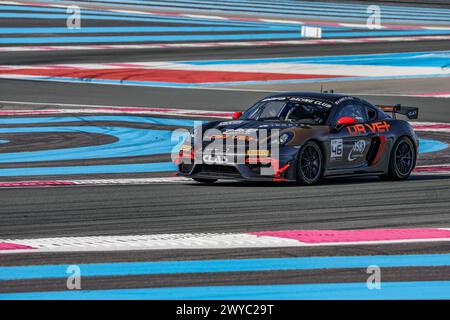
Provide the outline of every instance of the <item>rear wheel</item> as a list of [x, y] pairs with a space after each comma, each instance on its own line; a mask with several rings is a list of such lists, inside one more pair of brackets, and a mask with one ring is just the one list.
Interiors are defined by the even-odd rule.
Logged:
[[196, 178], [192, 178], [194, 181], [207, 184], [211, 184], [217, 181], [217, 179], [210, 179]]
[[392, 180], [404, 180], [408, 178], [414, 168], [416, 161], [416, 154], [414, 146], [410, 139], [406, 137], [401, 137], [395, 144], [392, 150], [390, 158], [389, 165], [388, 173], [382, 177]]
[[298, 158], [297, 179], [299, 183], [307, 185], [311, 185], [317, 183], [322, 179], [323, 173], [323, 155], [321, 150], [317, 143], [313, 142], [307, 142], [302, 148], [299, 154]]

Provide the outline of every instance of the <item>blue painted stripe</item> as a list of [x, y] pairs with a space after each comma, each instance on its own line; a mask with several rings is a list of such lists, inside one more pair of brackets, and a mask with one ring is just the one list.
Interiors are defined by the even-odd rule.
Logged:
[[160, 118], [141, 116], [80, 116], [76, 117], [48, 117], [26, 118], [0, 118], [0, 124], [22, 124], [45, 123], [79, 122], [108, 121], [118, 121], [123, 122], [140, 123], [171, 126], [190, 127], [201, 121], [197, 120], [181, 119], [164, 118]]
[[[300, 1], [296, 0], [292, 1], [284, 0], [279, 0], [276, 4], [293, 5], [297, 6], [301, 9], [306, 7], [310, 7], [322, 10], [324, 7], [331, 10], [340, 9], [350, 10], [355, 9], [355, 10], [362, 9], [366, 10], [367, 5], [354, 3], [330, 2], [322, 2]], [[380, 7], [382, 11], [403, 12], [434, 12], [440, 14], [450, 13], [450, 9], [440, 8], [405, 6], [382, 5]], [[222, 3], [237, 3], [239, 4], [243, 2], [237, 0], [223, 0]], [[246, 0], [246, 3], [267, 3], [264, 1]], [[190, 0], [182, 0], [185, 1], [192, 1]]]
[[48, 123], [77, 122], [110, 121], [114, 121], [136, 123], [140, 123], [172, 126], [191, 127], [200, 122], [199, 120], [180, 119], [162, 118], [142, 116], [111, 116], [105, 115], [103, 116], [82, 116], [46, 117], [20, 118], [0, 118], [0, 124], [25, 124]]
[[[425, 254], [423, 255], [398, 255], [376, 256], [353, 256], [319, 257], [276, 258], [254, 259], [226, 260], [167, 261], [157, 262], [127, 262], [92, 264], [83, 264], [79, 265], [82, 277], [108, 276], [145, 275], [194, 273], [268, 271], [273, 270], [303, 270], [349, 268], [365, 268], [370, 265], [376, 265], [380, 267], [411, 267], [428, 266], [433, 267], [450, 265], [450, 254]], [[0, 280], [16, 280], [66, 277], [67, 265], [40, 265], [34, 266], [0, 267]]]
[[0, 300], [132, 300], [206, 300], [318, 300], [365, 300], [388, 299], [450, 299], [450, 281], [419, 281], [415, 282], [382, 282], [380, 290], [369, 290], [364, 282], [352, 283], [293, 284], [281, 285], [212, 286], [167, 288], [153, 288], [77, 291], [37, 292], [25, 293], [6, 293], [0, 294]]
[[336, 32], [322, 32], [322, 38], [327, 38], [344, 37], [348, 38], [365, 37], [401, 36], [412, 36], [435, 35], [445, 35], [450, 34], [450, 30], [381, 30], [379, 31], [366, 30], [362, 31], [358, 31]]
[[55, 167], [47, 167], [25, 168], [0, 169], [0, 176], [40, 176], [63, 175], [95, 174], [105, 174], [128, 173], [148, 173], [155, 172], [176, 171], [177, 168], [175, 164], [170, 162], [163, 162], [159, 163], [126, 164], [112, 165], [73, 166]]
[[[341, 12], [345, 13], [350, 12], [357, 12], [366, 14], [367, 5], [352, 4], [327, 2], [322, 2], [290, 1], [280, 1], [269, 3], [262, 1], [255, 1], [247, 0], [244, 2], [236, 0], [234, 1], [225, 0], [220, 2], [221, 5], [227, 5], [230, 9], [242, 7], [255, 9], [260, 7], [263, 8], [287, 8], [288, 5], [290, 9], [309, 10], [313, 9], [312, 13], [320, 14], [325, 6], [328, 11], [337, 12]], [[401, 6], [388, 6], [384, 5], [379, 7], [382, 8], [382, 13], [390, 13], [399, 14], [397, 13], [413, 14], [419, 12], [423, 14], [433, 14], [441, 16], [445, 16], [445, 14], [450, 12], [450, 10], [443, 8], [436, 8]], [[188, 5], [201, 4], [217, 4], [217, 1], [184, 0], [177, 0], [176, 2], [172, 1], [161, 2], [168, 5], [179, 5], [186, 2]], [[156, 2], [134, 1], [124, 1], [96, 0], [102, 2], [117, 3], [117, 2], [133, 4], [147, 4], [152, 5]]]
[[[93, 159], [139, 156], [161, 154], [170, 154], [180, 143], [177, 141], [171, 141], [172, 131], [140, 129], [135, 128], [117, 127], [77, 126], [68, 126], [66, 127], [37, 127], [15, 128], [0, 128], [0, 133], [43, 133], [41, 132], [60, 133], [83, 132], [110, 135], [117, 137], [118, 141], [108, 144], [93, 146], [37, 151], [31, 151], [7, 153], [0, 153], [0, 163], [25, 163], [41, 161], [59, 161], [70, 160]], [[1, 169], [2, 174], [15, 171], [12, 169]]]
[[[35, 133], [48, 132], [62, 134], [60, 133], [80, 132], [106, 134], [118, 137], [119, 141], [113, 143], [102, 145], [39, 151], [4, 153], [0, 153], [0, 163], [24, 163], [44, 161], [59, 161], [72, 160], [95, 159], [122, 157], [128, 157], [161, 154], [170, 154], [176, 148], [177, 144], [169, 141], [173, 132], [169, 131], [121, 128], [117, 127], [48, 127], [46, 128], [21, 128], [6, 130], [0, 128], [0, 133]], [[4, 172], [8, 170], [0, 169]]]
[[[265, 23], [254, 21], [238, 21], [210, 19], [206, 17], [197, 18], [193, 17], [159, 15], [155, 13], [150, 14], [134, 12], [117, 12], [99, 11], [82, 9], [83, 19], [110, 20], [139, 21], [159, 22], [184, 23], [210, 25], [218, 25], [253, 26], [268, 25]], [[61, 19], [67, 19], [68, 15], [65, 8], [58, 8], [19, 6], [4, 6], [0, 5], [0, 17], [14, 18]], [[6, 11], [23, 11], [19, 13]], [[278, 24], [279, 25], [286, 25], [284, 24]]]
[[354, 55], [323, 56], [317, 57], [297, 57], [275, 58], [240, 59], [239, 59], [190, 61], [182, 61], [183, 64], [200, 65], [215, 65], [238, 64], [282, 63], [298, 63], [302, 64], [306, 63], [323, 64], [356, 65], [371, 65], [394, 66], [408, 66], [441, 67], [449, 63], [450, 55], [450, 51], [428, 51], [423, 52], [393, 53], [374, 54]]
[[[42, 127], [8, 128], [0, 128], [0, 133], [30, 133], [53, 132], [59, 133], [82, 132], [109, 135], [116, 137], [118, 141], [110, 144], [50, 150], [6, 153], [0, 153], [0, 163], [73, 160], [139, 156], [159, 154], [169, 154], [175, 149], [179, 147], [180, 141], [171, 141], [172, 131], [166, 130], [152, 130], [135, 128], [119, 127], [97, 126], [73, 126], [59, 127], [46, 126]], [[192, 127], [197, 121], [184, 119], [172, 119], [134, 116], [85, 116], [83, 117], [48, 117], [26, 118], [0, 118], [0, 124], [13, 124], [17, 125], [21, 124], [56, 123], [72, 122], [107, 121], [115, 121], [164, 125], [185, 126]], [[7, 175], [8, 170], [4, 169], [0, 174]], [[101, 170], [105, 170], [102, 166]]]
[[[222, 26], [215, 26], [211, 27], [207, 26], [192, 26], [188, 27], [170, 26], [137, 26], [129, 27], [125, 26], [119, 27], [113, 27], [104, 26], [100, 27], [83, 27], [79, 29], [69, 29], [65, 27], [34, 27], [0, 28], [0, 34], [59, 34], [108, 33], [146, 33], [169, 32], [203, 32], [250, 31], [279, 30], [296, 30], [298, 33], [299, 27], [285, 26], [246, 27]], [[342, 28], [339, 30], [343, 30], [346, 28]], [[333, 28], [328, 30], [335, 30]]]
[[444, 143], [440, 141], [428, 139], [419, 139], [420, 143], [419, 144], [419, 153], [427, 153], [440, 151], [445, 149], [448, 148], [448, 144]]
[[[91, 15], [85, 14], [82, 19], [87, 20], [94, 20], [117, 21], [137, 21], [154, 22], [177, 23], [184, 23], [208, 25], [216, 24], [217, 25], [250, 25], [256, 23], [239, 22], [227, 21], [229, 22], [220, 21], [212, 19], [211, 20], [205, 19], [186, 18], [172, 17], [158, 17], [143, 15], [143, 17], [135, 16], [137, 17], [131, 17], [127, 15], [122, 15], [118, 13], [114, 16], [102, 15]], [[59, 19], [66, 20], [68, 16], [67, 14], [62, 14], [54, 13], [56, 14], [36, 13], [9, 13], [0, 12], [0, 18], [21, 19]]]
[[[293, 8], [297, 8], [302, 10], [310, 8], [315, 9], [319, 14], [324, 7], [330, 10], [346, 12], [347, 10], [354, 11], [366, 10], [368, 5], [350, 3], [352, 4], [343, 3], [329, 2], [290, 1], [278, 1], [275, 3], [269, 3], [262, 1], [247, 0], [244, 2], [237, 0], [225, 0], [220, 2], [221, 5], [227, 4], [231, 8], [236, 8], [240, 6], [247, 6], [253, 8], [256, 6], [265, 6], [269, 8], [279, 5], [283, 8], [290, 6]], [[381, 5], [382, 11], [398, 13], [399, 12], [410, 12], [414, 13], [418, 12], [423, 13], [434, 13], [444, 15], [450, 11], [449, 9], [441, 8], [413, 7], [415, 6], [403, 6]], [[98, 2], [139, 4], [151, 6], [156, 2], [152, 1], [127, 0], [95, 0]], [[182, 0], [177, 0], [176, 2], [172, 1], [162, 2], [167, 5], [184, 3], [193, 4], [198, 3], [213, 4], [217, 4], [217, 1]]]
[[81, 37], [77, 36], [69, 37], [34, 37], [4, 38], [0, 38], [0, 44], [26, 44], [24, 43], [35, 44], [64, 43], [119, 43], [134, 42], [162, 42], [185, 41], [194, 41], [245, 40], [270, 39], [287, 39], [300, 38], [300, 32], [286, 32], [284, 33], [271, 33], [257, 34], [253, 33], [247, 34], [226, 34], [192, 35], [166, 35], [144, 36], [87, 36]]
[[[256, 9], [287, 9], [291, 12], [294, 10], [301, 10], [301, 12], [314, 14], [318, 15], [324, 7], [326, 8], [328, 13], [343, 14], [344, 16], [348, 13], [360, 14], [362, 17], [367, 16], [367, 6], [360, 5], [350, 6], [346, 5], [345, 3], [342, 5], [334, 3], [328, 3], [321, 5], [315, 4], [311, 5], [304, 2], [293, 2], [279, 1], [271, 3], [256, 1], [252, 1], [246, 0], [245, 2], [239, 1], [221, 1], [220, 5], [224, 5], [232, 9], [237, 9], [241, 8], [258, 10]], [[403, 15], [410, 15], [417, 14], [418, 11], [425, 16], [432, 16], [445, 17], [449, 10], [443, 9], [440, 12], [432, 8], [402, 7], [390, 8], [392, 7], [382, 6], [382, 13], [388, 15], [399, 17]], [[196, 6], [196, 4], [218, 5], [217, 1], [182, 0], [177, 0], [176, 2], [172, 1], [159, 2], [169, 5], [176, 5], [180, 6], [184, 3], [190, 6]], [[141, 2], [133, 1], [136, 3], [143, 3]], [[153, 4], [156, 2], [152, 2], [148, 4]]]
[[[300, 17], [323, 17], [333, 18], [337, 17], [349, 19], [367, 19], [368, 15], [365, 8], [357, 11], [343, 10], [338, 11], [313, 9], [309, 9], [305, 7], [298, 10], [294, 8], [286, 8], [282, 6], [276, 7], [278, 6], [272, 4], [269, 8], [250, 6], [244, 4], [237, 6], [231, 6], [221, 3], [214, 2], [202, 3], [198, 1], [190, 1], [183, 3], [152, 1], [151, 6], [182, 8], [215, 10], [232, 9], [232, 12], [255, 12], [266, 13], [287, 14], [291, 15], [295, 12]], [[390, 19], [394, 18], [397, 20], [413, 21], [422, 20], [450, 21], [450, 18], [444, 14], [439, 15], [433, 14], [427, 14], [425, 10], [419, 17], [415, 14], [396, 12], [395, 13], [387, 12], [381, 13]], [[139, 1], [129, 1], [126, 3], [139, 4], [143, 3]], [[107, 0], [108, 3], [112, 1]]]
[[[268, 24], [266, 23], [247, 21], [239, 21], [223, 20], [219, 21], [216, 19], [209, 19], [206, 17], [199, 18], [191, 17], [172, 16], [158, 15], [157, 13], [147, 14], [146, 13], [116, 12], [99, 11], [82, 9], [83, 18], [89, 18], [93, 15], [97, 16], [103, 16], [107, 17], [110, 16], [118, 18], [122, 17], [126, 20], [134, 20], [133, 18], [144, 18], [138, 21], [154, 21], [169, 22], [188, 23], [198, 23], [207, 25], [211, 24], [232, 25], [257, 25]], [[60, 13], [64, 13], [66, 18], [68, 15], [65, 8], [32, 7], [22, 6], [4, 6], [0, 4], [0, 15], [3, 14], [1, 11], [18, 11], [40, 13], [45, 12]], [[28, 13], [24, 18], [30, 18], [31, 17]], [[281, 26], [286, 24], [277, 24]]]
[[[210, 19], [205, 16], [201, 18], [176, 16], [171, 16], [159, 15], [155, 13], [150, 14], [125, 12], [124, 13], [118, 12], [96, 11], [83, 9], [82, 11], [83, 17], [91, 17], [91, 15], [100, 16], [110, 16], [118, 18], [123, 17], [127, 20], [135, 20], [132, 18], [142, 18], [147, 20], [139, 20], [142, 21], [151, 21], [187, 23], [203, 24], [207, 26], [213, 24], [232, 26], [251, 26], [258, 27], [274, 25], [275, 26], [288, 26], [282, 23], [272, 23], [253, 21], [238, 21]], [[67, 17], [66, 8], [51, 8], [37, 7], [15, 6], [4, 6], [0, 5], [0, 17], [2, 13], [1, 11], [21, 11], [35, 12], [43, 13], [41, 12], [64, 13]], [[25, 18], [30, 17], [28, 14]]]
[[[301, 6], [297, 12], [291, 9], [286, 13], [278, 13], [271, 10], [266, 11], [273, 16], [299, 18], [313, 18], [325, 20], [331, 20], [336, 19], [336, 16], [341, 20], [354, 21], [366, 21], [368, 15], [365, 11], [368, 6], [360, 6], [361, 10], [361, 17], [351, 17], [347, 14], [352, 12], [343, 12], [335, 16], [327, 16], [322, 14], [325, 12], [329, 12], [331, 7], [347, 9], [351, 7], [357, 8], [358, 6], [351, 5], [346, 7], [339, 3], [325, 3], [321, 6], [327, 6], [327, 11], [323, 11], [323, 7], [318, 6], [314, 3], [311, 3], [316, 9], [308, 12], [308, 14], [303, 14], [307, 8]], [[393, 22], [397, 23], [398, 21], [419, 23], [420, 22], [425, 22], [429, 24], [439, 24], [443, 22], [424, 19], [422, 17], [426, 17], [427, 12], [442, 14], [443, 19], [448, 18], [445, 9], [439, 10], [441, 9], [427, 9], [415, 7], [420, 13], [420, 15], [414, 14], [410, 16], [401, 17], [397, 15], [385, 15], [392, 18], [387, 19], [383, 19], [383, 22]], [[157, 7], [163, 7], [166, 9], [174, 11], [179, 11], [179, 7], [170, 7], [170, 2], [163, 2], [159, 5], [153, 2], [151, 3], [147, 3], [139, 1], [127, 1], [126, 3], [134, 4], [133, 8], [139, 9], [140, 8], [145, 9]], [[406, 7], [382, 6], [382, 12], [386, 12], [399, 13], [404, 11]], [[239, 8], [229, 6], [227, 12], [228, 13], [239, 13], [251, 11], [251, 12], [255, 12], [255, 8], [251, 8], [246, 11], [239, 10]], [[123, 6], [118, 1], [104, 0], [96, 0], [100, 2], [108, 2], [109, 7], [118, 7]], [[209, 2], [205, 9], [196, 9], [199, 11], [211, 12], [211, 5], [217, 5], [217, 3]], [[408, 11], [414, 9], [414, 7], [408, 7]], [[306, 4], [306, 2], [302, 2], [302, 6]], [[120, 1], [121, 3], [125, 3], [124, 1]]]
[[[52, 161], [94, 159], [162, 154], [169, 154], [178, 148], [183, 141], [183, 137], [176, 141], [172, 141], [172, 131], [164, 130], [155, 130], [121, 127], [91, 126], [78, 126], [56, 127], [49, 126], [46, 127], [0, 128], [0, 133], [31, 133], [50, 132], [63, 133], [78, 132], [95, 133], [115, 136], [119, 141], [110, 144], [72, 148], [24, 152], [0, 153], [0, 163], [26, 163], [40, 161]], [[21, 168], [0, 169], [0, 176], [33, 176], [56, 175], [93, 174], [176, 171], [176, 165], [170, 162], [158, 163], [80, 166]], [[164, 125], [187, 126], [191, 127], [195, 124], [194, 120], [145, 117], [133, 116], [86, 116], [82, 117], [49, 117], [27, 118], [0, 118], [0, 124], [23, 124], [52, 123], [102, 121], [115, 121], [139, 123], [146, 123]]]
[[[302, 39], [298, 28], [278, 27], [274, 26], [266, 29], [256, 28], [245, 28], [219, 27], [192, 28], [188, 27], [110, 27], [111, 31], [106, 28], [90, 28], [73, 29], [61, 28], [54, 32], [66, 35], [71, 34], [110, 33], [133, 33], [172, 32], [183, 32], [183, 34], [157, 35], [132, 35], [122, 36], [118, 35], [114, 36], [109, 35], [99, 36], [75, 36], [67, 37], [63, 36], [41, 37], [20, 37], [0, 38], [0, 44], [40, 44], [63, 43], [112, 43], [135, 42], [165, 42], [188, 41], [253, 40], [292, 39]], [[395, 31], [347, 31], [341, 32], [337, 31], [329, 32], [325, 31], [322, 35], [322, 38], [329, 38], [344, 37], [348, 38], [367, 37], [394, 36], [450, 35], [450, 30], [397, 30]], [[265, 33], [215, 34], [188, 34], [196, 32], [230, 32], [239, 31], [238, 28], [242, 31], [266, 31]], [[20, 30], [16, 29], [6, 30], [6, 34], [12, 34], [16, 32], [23, 34], [38, 34], [40, 27], [35, 30]], [[43, 34], [53, 33], [45, 28], [44, 28]], [[275, 30], [285, 32], [273, 33]]]
[[[347, 12], [359, 12], [366, 11], [367, 5], [340, 3], [324, 2], [288, 1], [278, 1], [275, 3], [269, 3], [262, 1], [245, 0], [245, 5], [249, 5], [249, 7], [257, 6], [270, 8], [275, 7], [287, 8], [303, 10], [308, 9], [314, 9], [314, 13], [319, 13], [325, 8], [329, 11], [346, 13]], [[443, 8], [411, 7], [413, 6], [388, 6], [384, 5], [380, 6], [382, 13], [395, 13], [393, 14], [403, 13], [407, 14], [409, 13], [414, 14], [418, 12], [425, 14], [433, 14], [441, 16], [445, 15], [446, 13], [450, 13], [450, 10]], [[244, 3], [238, 0], [225, 0], [220, 2], [223, 4], [228, 4], [232, 8], [237, 6], [235, 5], [243, 5]], [[185, 0], [179, 0], [176, 2], [203, 3], [211, 3], [211, 1]], [[174, 2], [168, 1], [169, 4]]]

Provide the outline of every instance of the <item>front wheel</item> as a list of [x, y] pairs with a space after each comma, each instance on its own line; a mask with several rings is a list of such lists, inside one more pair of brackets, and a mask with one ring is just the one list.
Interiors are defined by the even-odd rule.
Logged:
[[322, 151], [316, 142], [307, 142], [302, 148], [299, 154], [298, 158], [297, 179], [299, 183], [307, 185], [311, 185], [317, 183], [322, 179], [323, 173], [323, 156]]
[[411, 140], [406, 137], [401, 137], [395, 144], [391, 152], [388, 173], [381, 177], [393, 180], [404, 180], [408, 178], [414, 168], [416, 161], [416, 154], [415, 149]]
[[192, 178], [194, 181], [207, 184], [211, 184], [217, 181], [217, 179], [210, 179], [196, 178]]

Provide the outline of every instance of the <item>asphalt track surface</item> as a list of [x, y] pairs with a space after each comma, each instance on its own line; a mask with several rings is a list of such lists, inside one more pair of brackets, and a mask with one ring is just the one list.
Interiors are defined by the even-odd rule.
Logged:
[[[267, 230], [306, 229], [342, 229], [431, 227], [450, 228], [450, 176], [420, 175], [403, 182], [384, 182], [376, 178], [331, 180], [317, 186], [307, 186], [243, 183], [218, 183], [212, 186], [191, 183], [159, 185], [93, 186], [5, 189], [0, 189], [0, 238], [33, 238], [74, 236], [217, 232], [245, 232]], [[241, 110], [272, 91], [262, 89], [246, 90], [183, 89], [59, 83], [15, 80], [0, 80], [0, 101], [1, 109], [14, 104], [17, 108], [26, 108], [15, 102], [159, 107], [230, 111]], [[9, 254], [1, 257], [0, 265], [36, 265], [44, 263], [63, 263], [72, 264], [121, 261], [149, 261], [311, 256], [395, 254], [448, 253], [450, 249], [448, 242], [368, 246], [346, 246], [322, 248], [291, 248], [238, 250], [128, 251], [121, 252]], [[211, 59], [227, 57], [233, 51], [233, 58], [315, 55], [328, 54], [393, 52], [450, 49], [449, 42], [416, 42], [412, 45], [407, 43], [354, 45], [312, 46], [300, 49], [294, 47], [188, 50], [182, 52], [158, 50], [152, 51], [64, 52], [58, 52], [44, 55], [37, 53], [0, 53], [0, 64], [34, 64], [49, 63], [159, 60], [163, 57], [168, 60]], [[320, 271], [270, 272], [152, 277], [95, 277], [85, 281], [85, 289], [97, 289], [203, 285], [347, 282], [365, 281], [367, 275], [363, 269], [341, 269]], [[374, 103], [397, 103], [420, 106], [420, 121], [450, 122], [449, 99], [360, 94], [360, 96]], [[431, 268], [389, 268], [383, 276], [386, 281], [448, 280], [449, 267]], [[10, 292], [64, 290], [65, 280], [40, 279], [33, 281], [9, 281], [2, 284], [0, 292]], [[362, 88], [354, 87], [354, 93], [362, 92]]]
[[[193, 183], [162, 185], [103, 186], [13, 189], [1, 189], [2, 205], [0, 209], [1, 220], [0, 233], [2, 238], [31, 238], [74, 236], [179, 233], [214, 232], [245, 232], [265, 230], [450, 227], [448, 212], [450, 205], [450, 176], [420, 175], [403, 182], [384, 182], [376, 178], [331, 180], [319, 186], [306, 187], [291, 185], [240, 183], [219, 183], [209, 187]], [[148, 106], [150, 100], [152, 105], [211, 110], [238, 110], [267, 94], [266, 92], [187, 89], [122, 87], [94, 85], [2, 80], [2, 100], [33, 102]], [[2, 265], [22, 265], [46, 263], [68, 263], [72, 264], [120, 261], [200, 260], [209, 259], [280, 257], [347, 254], [358, 255], [448, 252], [448, 244], [443, 243], [317, 248], [238, 250], [176, 251], [163, 253], [159, 251], [138, 251], [107, 253], [41, 253], [22, 255], [10, 254], [2, 259]], [[267, 272], [202, 275], [160, 276], [92, 277], [83, 282], [84, 289], [101, 289], [147, 287], [262, 284], [338, 282], [362, 282], [367, 276], [364, 269], [342, 269], [337, 271], [326, 270], [318, 273], [313, 271]], [[417, 104], [421, 100], [426, 107], [421, 108], [421, 119], [448, 121], [447, 99], [427, 98], [366, 96], [381, 103], [399, 99], [401, 103]], [[447, 280], [448, 268], [429, 268], [388, 268], [383, 273], [385, 281]], [[57, 279], [39, 279], [30, 281], [5, 281], [1, 292], [19, 292], [64, 290], [65, 282]]]
[[[105, 85], [73, 84], [53, 82], [9, 80], [0, 79], [1, 99], [0, 106], [5, 108], [14, 102], [47, 103], [85, 105], [121, 106], [144, 107], [153, 106], [171, 108], [178, 108], [200, 110], [209, 110], [232, 111], [244, 110], [260, 99], [274, 92], [275, 90], [254, 89], [249, 91], [236, 89], [232, 90], [165, 88]], [[450, 122], [450, 115], [447, 111], [449, 99], [441, 98], [400, 96], [396, 95], [387, 96], [383, 95], [371, 95], [357, 94], [361, 97], [375, 104], [384, 104], [397, 103], [420, 106], [420, 121], [435, 121]], [[344, 92], [351, 93], [361, 91], [361, 86], [367, 86], [360, 82], [351, 88], [353, 92]], [[297, 87], [297, 91], [303, 91], [304, 85], [300, 84], [290, 88], [291, 92]], [[23, 108], [31, 108], [27, 105], [13, 104]], [[438, 82], [449, 81], [439, 79]], [[315, 87], [321, 87], [317, 83]]]
[[21, 190], [2, 190], [2, 223], [0, 231], [3, 238], [18, 238], [109, 235], [208, 232], [246, 232], [267, 230], [336, 229], [440, 227], [449, 227], [448, 216], [450, 179], [442, 177], [421, 177], [402, 182], [380, 182], [376, 179], [341, 181], [331, 181], [323, 185], [311, 187], [225, 183], [206, 186], [195, 184], [121, 186], [45, 188], [36, 188]]
[[446, 50], [450, 49], [450, 41], [416, 41], [412, 47], [409, 43], [399, 42], [393, 42], [388, 46], [384, 43], [351, 44], [315, 45], [311, 44], [306, 46], [278, 45], [267, 47], [253, 47], [209, 48], [183, 48], [180, 55], [180, 49], [124, 49], [63, 51], [35, 52], [0, 52], [0, 65], [23, 65], [44, 64], [85, 63], [98, 62], [98, 56], [102, 57], [101, 62], [130, 62], [153, 61], [170, 61], [187, 60], [252, 58], [302, 56], [316, 56], [350, 54], [370, 54], [396, 52]]

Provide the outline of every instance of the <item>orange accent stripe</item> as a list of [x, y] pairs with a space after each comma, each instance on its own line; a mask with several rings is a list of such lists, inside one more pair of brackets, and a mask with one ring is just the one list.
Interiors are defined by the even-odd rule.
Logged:
[[280, 177], [281, 173], [283, 173], [289, 166], [289, 164], [287, 164], [282, 167], [283, 168], [278, 169], [275, 175], [275, 177], [278, 177], [276, 178]]

